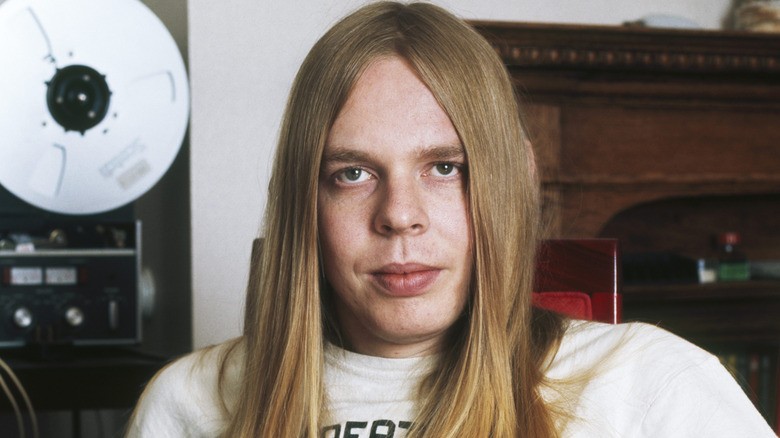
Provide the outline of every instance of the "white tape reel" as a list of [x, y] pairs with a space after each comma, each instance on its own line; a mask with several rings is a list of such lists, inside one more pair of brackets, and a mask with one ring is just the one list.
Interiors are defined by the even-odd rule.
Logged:
[[111, 210], [131, 202], [146, 192], [163, 176], [178, 153], [186, 129], [189, 112], [189, 93], [184, 63], [172, 37], [159, 19], [139, 0], [6, 0], [0, 7], [0, 177], [0, 184], [23, 200], [45, 210], [68, 214], [91, 214]]

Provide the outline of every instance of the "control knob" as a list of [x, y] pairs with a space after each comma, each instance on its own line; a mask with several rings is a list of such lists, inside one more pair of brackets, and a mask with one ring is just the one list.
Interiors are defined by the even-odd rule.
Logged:
[[75, 328], [80, 326], [83, 324], [85, 316], [83, 311], [79, 307], [71, 306], [66, 309], [64, 315], [65, 320], [67, 324], [71, 327]]
[[15, 325], [19, 328], [25, 329], [30, 327], [33, 322], [33, 316], [31, 311], [26, 307], [22, 306], [15, 309], [12, 315], [12, 319]]

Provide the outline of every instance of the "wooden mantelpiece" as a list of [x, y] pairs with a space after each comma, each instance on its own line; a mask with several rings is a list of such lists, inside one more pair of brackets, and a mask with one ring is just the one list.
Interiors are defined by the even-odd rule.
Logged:
[[780, 194], [780, 35], [728, 32], [487, 22], [472, 22], [496, 49], [508, 67], [520, 93], [527, 122], [541, 170], [550, 237], [597, 237], [607, 222], [618, 213], [637, 205], [660, 199], [719, 195]]
[[[516, 85], [540, 170], [549, 238], [619, 237], [622, 253], [668, 251], [700, 258], [712, 252], [711, 235], [725, 231], [739, 231], [743, 237], [742, 248], [750, 260], [780, 260], [780, 39], [780, 35], [631, 28], [476, 22], [477, 29], [488, 38], [505, 62]], [[641, 320], [661, 325], [715, 352], [770, 358], [768, 382], [755, 388], [770, 397], [757, 403], [778, 432], [778, 358], [780, 354], [780, 281], [768, 280], [729, 284], [640, 286], [622, 288], [624, 320]]]

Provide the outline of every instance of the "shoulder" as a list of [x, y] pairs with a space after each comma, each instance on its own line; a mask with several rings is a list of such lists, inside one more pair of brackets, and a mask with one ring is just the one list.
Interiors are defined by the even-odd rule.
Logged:
[[713, 360], [714, 356], [691, 343], [667, 331], [656, 326], [640, 323], [609, 324], [580, 321], [571, 321], [563, 338], [555, 362], [575, 361], [585, 366], [599, 362], [610, 356], [625, 359], [646, 359], [654, 358], [658, 360], [668, 359], [674, 362], [689, 363], [699, 363]]
[[591, 436], [594, 428], [599, 431], [598, 436], [712, 436], [716, 437], [739, 436], [774, 436], [768, 426], [733, 378], [714, 355], [667, 331], [651, 325], [636, 323], [613, 325], [585, 322], [572, 322], [562, 340], [558, 353], [550, 365], [547, 376], [551, 381], [574, 382], [573, 391], [565, 395], [568, 402], [574, 402], [576, 417], [589, 420], [579, 423], [575, 429], [583, 433], [573, 433], [568, 436]]
[[240, 387], [241, 369], [243, 361], [243, 344], [238, 339], [193, 352], [173, 362], [161, 370], [147, 386], [137, 406], [130, 423], [128, 437], [217, 436], [224, 427], [229, 412], [233, 407]]
[[588, 322], [574, 321], [569, 326], [561, 342], [559, 350], [548, 371], [548, 377], [556, 379], [567, 379], [584, 375], [609, 386], [618, 383], [634, 389], [635, 393], [641, 390], [646, 392], [643, 396], [649, 398], [654, 397], [654, 393], [684, 374], [687, 379], [689, 373], [724, 373], [730, 378], [715, 356], [693, 344], [665, 330], [652, 325], [639, 323], [629, 323], [616, 325]]

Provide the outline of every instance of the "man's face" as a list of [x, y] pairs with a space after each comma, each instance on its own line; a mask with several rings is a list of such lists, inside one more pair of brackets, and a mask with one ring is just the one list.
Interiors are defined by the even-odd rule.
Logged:
[[373, 63], [359, 79], [333, 125], [325, 147], [319, 182], [318, 215], [324, 272], [335, 293], [333, 297], [340, 328], [350, 347], [360, 353], [386, 357], [415, 356], [437, 351], [445, 340], [448, 330], [462, 313], [467, 301], [472, 262], [469, 216], [466, 194], [466, 160], [463, 148], [454, 127], [431, 93], [404, 61], [398, 58], [386, 58]]

